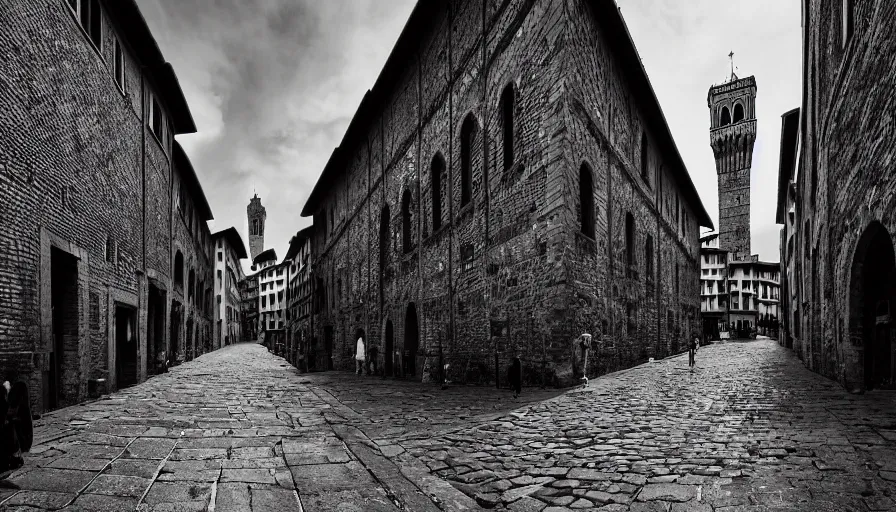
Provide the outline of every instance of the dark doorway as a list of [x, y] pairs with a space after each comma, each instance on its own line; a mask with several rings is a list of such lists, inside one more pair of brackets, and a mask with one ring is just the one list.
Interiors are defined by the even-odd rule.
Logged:
[[180, 362], [180, 351], [181, 347], [180, 338], [182, 323], [181, 313], [182, 307], [180, 303], [172, 300], [170, 324], [170, 350], [167, 356], [170, 366], [174, 366]]
[[385, 359], [384, 361], [385, 375], [389, 376], [394, 375], [395, 369], [393, 363], [395, 357], [394, 350], [394, 330], [391, 320], [387, 320], [385, 328], [384, 343], [384, 351], [383, 355]]
[[185, 334], [185, 361], [191, 361], [195, 356], [195, 345], [194, 322], [193, 317], [191, 316], [187, 318]]
[[333, 370], [333, 355], [334, 335], [334, 331], [332, 326], [324, 326], [324, 344], [326, 361], [325, 362], [325, 369], [329, 371], [329, 370]]
[[47, 384], [44, 388], [44, 403], [48, 410], [68, 405], [77, 401], [79, 384], [78, 373], [79, 362], [78, 353], [78, 275], [77, 258], [53, 246], [51, 250], [51, 282], [52, 342], [50, 357], [50, 367]]
[[166, 292], [152, 284], [149, 285], [147, 312], [147, 327], [148, 331], [147, 340], [147, 367], [148, 373], [153, 374], [157, 373], [160, 366], [160, 357], [164, 350], [164, 344], [165, 336], [164, 332]]
[[419, 335], [417, 313], [414, 303], [410, 303], [407, 308], [405, 321], [404, 344], [404, 359], [405, 375], [410, 376], [416, 376], [416, 359], [419, 346]]
[[859, 241], [853, 261], [850, 292], [850, 329], [855, 344], [862, 346], [864, 363], [864, 383], [866, 389], [893, 388], [896, 383], [894, 379], [894, 325], [892, 317], [893, 304], [896, 303], [896, 257], [890, 235], [880, 223], [874, 222], [865, 231]]
[[115, 312], [115, 328], [114, 335], [115, 343], [117, 387], [121, 389], [137, 384], [138, 380], [138, 344], [136, 334], [136, 310], [128, 306], [116, 305]]

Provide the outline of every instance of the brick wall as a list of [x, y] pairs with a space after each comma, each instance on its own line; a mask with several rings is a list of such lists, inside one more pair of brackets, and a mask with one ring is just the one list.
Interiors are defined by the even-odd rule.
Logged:
[[[583, 331], [603, 335], [590, 373], [604, 372], [676, 350], [676, 333], [696, 332], [699, 307], [698, 229], [692, 204], [679, 200], [686, 222], [676, 221], [675, 210], [658, 208], [664, 196], [679, 193], [679, 179], [668, 171], [661, 172], [664, 155], [652, 150], [648, 183], [640, 179], [640, 110], [586, 2], [479, 1], [469, 0], [435, 5], [418, 46], [362, 137], [343, 148], [345, 167], [331, 185], [315, 218], [315, 273], [325, 287], [314, 294], [328, 299], [314, 319], [316, 350], [323, 351], [325, 329], [334, 329], [333, 364], [338, 369], [353, 368], [356, 334], [360, 328], [384, 359], [386, 323], [392, 322], [395, 349], [401, 351], [412, 337], [405, 327], [411, 304], [417, 313], [420, 352], [415, 359], [417, 377], [434, 378], [439, 360], [450, 363], [453, 381], [492, 379], [497, 350], [502, 381], [511, 356], [520, 355], [529, 381], [540, 381], [545, 366], [553, 383], [570, 382], [573, 340]], [[594, 173], [595, 240], [579, 233], [579, 168], [584, 161]], [[505, 168], [501, 97], [508, 84], [515, 92], [513, 162]], [[462, 205], [462, 151], [465, 121], [473, 125], [471, 203]], [[630, 212], [636, 220], [637, 277], [628, 278], [624, 267], [625, 213]], [[404, 251], [402, 197], [410, 195], [411, 252]], [[654, 239], [654, 279], [649, 281], [643, 271], [647, 233]], [[433, 193], [433, 161], [445, 161], [437, 195]], [[433, 228], [433, 195], [441, 199], [440, 228]], [[380, 243], [380, 215], [386, 205], [389, 214], [385, 240]], [[508, 326], [500, 336], [491, 337], [492, 324]], [[385, 245], [385, 266], [380, 265], [381, 245]], [[667, 313], [674, 318], [672, 333], [667, 327]], [[678, 265], [679, 284], [672, 283]]]
[[122, 91], [114, 80], [116, 26], [103, 10], [101, 44], [95, 45], [65, 2], [7, 2], [0, 6], [0, 52], [5, 57], [0, 62], [0, 122], [0, 202], [4, 221], [0, 225], [0, 367], [29, 379], [35, 411], [43, 410], [48, 389], [43, 385], [53, 359], [53, 337], [51, 313], [52, 252], [54, 247], [78, 258], [75, 325], [66, 330], [70, 350], [65, 351], [60, 406], [85, 399], [88, 379], [109, 378], [113, 311], [116, 299], [142, 309], [139, 338], [145, 339], [145, 291], [139, 276], [151, 269], [154, 277], [167, 281], [169, 269], [170, 137], [164, 141], [167, 151], [154, 140], [142, 120], [142, 106], [152, 85], [152, 76], [145, 75], [124, 38], [126, 90]]

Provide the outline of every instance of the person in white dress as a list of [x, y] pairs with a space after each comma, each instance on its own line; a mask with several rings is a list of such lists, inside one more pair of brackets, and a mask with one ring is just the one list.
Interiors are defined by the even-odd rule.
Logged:
[[365, 363], [365, 347], [363, 337], [359, 337], [357, 341], [356, 352], [355, 356], [356, 366], [356, 373], [361, 376]]

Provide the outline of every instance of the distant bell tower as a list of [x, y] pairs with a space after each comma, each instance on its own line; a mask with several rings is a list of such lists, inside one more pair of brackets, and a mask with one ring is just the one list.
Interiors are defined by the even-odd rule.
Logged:
[[261, 200], [256, 194], [251, 198], [247, 209], [247, 213], [249, 225], [249, 239], [250, 253], [253, 260], [258, 255], [264, 251], [264, 230], [266, 218], [266, 208], [261, 204]]
[[708, 94], [708, 104], [711, 118], [710, 141], [714, 153], [718, 178], [719, 212], [719, 247], [730, 252], [732, 260], [748, 259], [751, 253], [750, 212], [750, 178], [753, 152], [757, 128], [755, 114], [756, 83], [753, 75], [742, 79], [736, 77], [732, 60], [732, 71], [730, 80], [725, 83], [711, 87]]

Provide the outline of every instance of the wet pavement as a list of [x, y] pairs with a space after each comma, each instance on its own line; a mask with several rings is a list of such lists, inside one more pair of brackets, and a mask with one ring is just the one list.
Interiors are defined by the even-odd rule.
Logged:
[[0, 491], [0, 510], [314, 511], [473, 510], [481, 508], [553, 512], [567, 510], [646, 511], [896, 511], [896, 392], [851, 395], [835, 383], [807, 371], [793, 354], [768, 340], [720, 344], [700, 349], [696, 371], [688, 371], [686, 357], [678, 356], [590, 381], [588, 388], [566, 391], [526, 389], [518, 401], [509, 391], [483, 387], [439, 386], [335, 372], [303, 375], [256, 344], [236, 345], [205, 355], [146, 382], [100, 400], [47, 414], [36, 424], [34, 445], [25, 466], [8, 477]]

